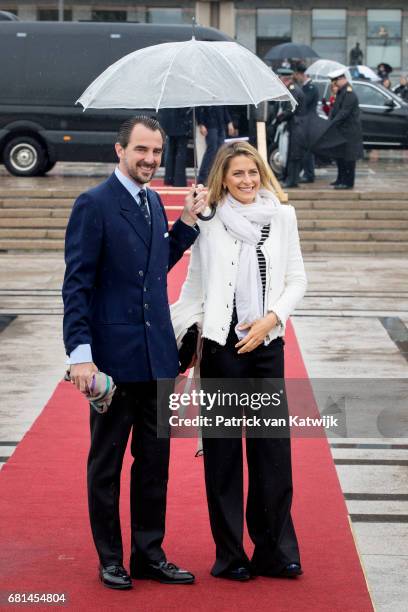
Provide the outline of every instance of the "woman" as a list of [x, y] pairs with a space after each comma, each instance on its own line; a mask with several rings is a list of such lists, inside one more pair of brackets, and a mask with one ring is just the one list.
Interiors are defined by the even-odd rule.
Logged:
[[[203, 341], [200, 369], [203, 385], [206, 378], [244, 378], [280, 379], [284, 378], [283, 337], [287, 319], [305, 292], [306, 280], [299, 242], [294, 207], [281, 205], [272, 190], [269, 170], [256, 150], [249, 143], [237, 142], [223, 147], [218, 153], [209, 178], [208, 201], [217, 203], [216, 213], [211, 221], [200, 222], [200, 234], [193, 247], [189, 269], [179, 300], [172, 308], [173, 325], [179, 345], [186, 330], [195, 322], [200, 326]], [[249, 533], [255, 545], [252, 561], [248, 559], [243, 547], [243, 466], [241, 438], [203, 438], [205, 477], [211, 527], [216, 546], [216, 560], [211, 572], [214, 576], [246, 581], [253, 575], [294, 577], [302, 573], [297, 542], [290, 514], [292, 491], [290, 439], [251, 438], [247, 436], [246, 445], [249, 474], [249, 485], [246, 516]]]

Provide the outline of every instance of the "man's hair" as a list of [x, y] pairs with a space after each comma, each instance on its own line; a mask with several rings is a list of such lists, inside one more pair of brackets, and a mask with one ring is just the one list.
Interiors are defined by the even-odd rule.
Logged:
[[130, 138], [131, 133], [134, 127], [138, 124], [140, 124], [153, 131], [159, 131], [161, 134], [164, 143], [166, 135], [158, 120], [153, 117], [145, 115], [136, 115], [122, 123], [119, 129], [117, 137], [117, 141], [124, 149], [128, 146]]

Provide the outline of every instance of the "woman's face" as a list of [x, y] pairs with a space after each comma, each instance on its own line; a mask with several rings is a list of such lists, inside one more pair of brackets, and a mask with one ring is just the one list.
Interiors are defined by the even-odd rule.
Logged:
[[259, 171], [255, 162], [250, 158], [245, 155], [238, 155], [230, 160], [230, 164], [223, 181], [224, 186], [232, 196], [243, 204], [248, 204], [253, 202], [261, 185], [261, 181]]

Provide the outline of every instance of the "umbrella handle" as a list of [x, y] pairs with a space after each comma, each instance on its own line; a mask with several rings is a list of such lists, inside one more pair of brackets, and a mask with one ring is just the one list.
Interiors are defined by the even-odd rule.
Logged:
[[200, 220], [204, 221], [208, 221], [212, 219], [215, 215], [216, 211], [216, 207], [212, 204], [210, 206], [211, 211], [209, 215], [203, 215], [202, 213], [198, 213], [197, 216]]

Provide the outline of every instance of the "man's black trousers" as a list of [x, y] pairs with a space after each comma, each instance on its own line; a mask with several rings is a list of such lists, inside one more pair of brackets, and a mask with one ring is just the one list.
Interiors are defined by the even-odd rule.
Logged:
[[[224, 438], [207, 437], [204, 429], [203, 434], [204, 461], [207, 498], [212, 532], [216, 546], [216, 560], [212, 570], [213, 576], [241, 566], [250, 567], [257, 574], [277, 574], [289, 563], [300, 563], [298, 545], [291, 517], [292, 485], [290, 437], [246, 437], [246, 449], [249, 477], [246, 517], [249, 534], [255, 546], [254, 552], [250, 563], [243, 547], [244, 496], [243, 491], [243, 455], [241, 438]], [[243, 379], [247, 377], [284, 379], [283, 339], [279, 338], [273, 341], [267, 346], [262, 345], [250, 353], [238, 356], [235, 346], [237, 339], [232, 326], [225, 347], [212, 341], [204, 340], [201, 368], [202, 388], [216, 383], [206, 379], [216, 378]]]
[[130, 500], [131, 504], [131, 571], [141, 564], [164, 560], [165, 556], [161, 547], [165, 531], [165, 519], [169, 456], [169, 438], [157, 439], [157, 415], [156, 382], [119, 384], [108, 412], [102, 415], [91, 409], [90, 425], [91, 429], [91, 446], [88, 461], [88, 495], [91, 526], [96, 547], [102, 565], [123, 564], [123, 552], [119, 512], [120, 478], [123, 458], [130, 433], [132, 432], [131, 451], [134, 459], [131, 470]]
[[336, 180], [338, 184], [342, 184], [350, 187], [354, 186], [355, 179], [356, 161], [352, 160], [351, 161], [347, 161], [340, 157], [337, 161], [338, 172], [338, 176]]

